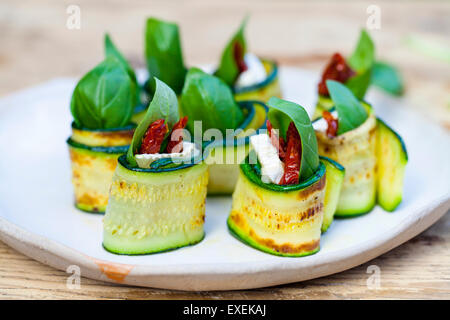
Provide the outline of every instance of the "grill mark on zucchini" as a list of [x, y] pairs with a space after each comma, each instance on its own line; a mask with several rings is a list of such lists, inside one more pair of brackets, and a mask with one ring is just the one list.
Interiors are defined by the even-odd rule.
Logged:
[[[251, 239], [259, 244], [272, 250], [284, 254], [295, 254], [301, 252], [312, 252], [316, 250], [320, 247], [320, 239], [311, 241], [307, 243], [303, 243], [299, 245], [294, 245], [290, 243], [276, 244], [274, 240], [260, 237], [256, 234], [254, 230], [248, 227], [249, 231], [249, 235]], [[244, 219], [238, 214], [237, 215], [232, 213], [230, 216], [230, 218], [235, 225], [241, 229], [245, 229], [247, 225]]]

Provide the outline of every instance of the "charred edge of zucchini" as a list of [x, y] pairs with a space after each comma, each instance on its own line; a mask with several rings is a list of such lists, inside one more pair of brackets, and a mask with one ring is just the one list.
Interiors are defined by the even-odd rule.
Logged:
[[305, 252], [296, 254], [283, 253], [275, 251], [261, 245], [257, 242], [247, 236], [245, 233], [241, 232], [239, 228], [235, 226], [230, 217], [227, 220], [227, 226], [230, 233], [233, 237], [247, 245], [263, 252], [282, 257], [289, 258], [297, 258], [315, 254], [320, 250], [320, 245], [316, 248], [310, 251]]
[[278, 76], [278, 65], [275, 61], [267, 59], [262, 58], [261, 60], [264, 65], [268, 65], [270, 69], [266, 78], [262, 81], [256, 84], [248, 86], [242, 87], [233, 87], [232, 89], [234, 94], [238, 94], [247, 93], [252, 91], [256, 91], [270, 84], [276, 80]]

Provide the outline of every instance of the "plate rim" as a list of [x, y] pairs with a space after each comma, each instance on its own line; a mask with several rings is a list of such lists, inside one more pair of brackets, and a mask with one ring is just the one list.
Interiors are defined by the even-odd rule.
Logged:
[[[251, 289], [303, 281], [338, 273], [362, 264], [402, 244], [428, 228], [446, 214], [450, 207], [450, 197], [446, 195], [436, 199], [432, 204], [425, 205], [419, 210], [417, 215], [409, 216], [378, 238], [370, 245], [366, 241], [349, 248], [346, 255], [337, 256], [339, 252], [332, 252], [318, 264], [314, 264], [314, 259], [306, 262], [306, 267], [301, 258], [286, 258], [287, 263], [273, 261], [265, 262], [261, 267], [261, 262], [245, 262], [246, 270], [254, 270], [250, 273], [258, 274], [257, 280], [250, 284], [246, 281], [231, 281], [229, 280], [247, 276], [249, 271], [242, 272], [242, 264], [238, 264], [240, 271], [231, 268], [227, 271], [210, 269], [206, 271], [200, 268], [185, 268], [190, 264], [162, 266], [136, 264], [136, 265], [112, 262], [92, 257], [56, 241], [34, 233], [11, 222], [0, 216], [0, 240], [28, 257], [66, 272], [68, 266], [73, 265], [79, 266], [83, 277], [114, 283], [135, 285], [148, 287], [189, 291], [213, 291]], [[268, 280], [267, 275], [273, 275], [273, 271], [282, 271], [283, 276]], [[301, 269], [318, 269], [302, 274], [294, 275], [295, 270], [299, 269], [301, 263]], [[179, 285], [180, 279], [190, 277], [188, 281], [190, 285]], [[331, 263], [339, 266], [327, 271], [326, 266]], [[223, 269], [235, 265], [235, 263], [222, 264]], [[222, 278], [215, 282], [211, 280], [212, 276]], [[206, 278], [211, 281], [201, 281], [201, 278]], [[358, 247], [366, 247], [358, 252]], [[203, 269], [210, 264], [202, 264]], [[158, 277], [168, 277], [161, 281]]]

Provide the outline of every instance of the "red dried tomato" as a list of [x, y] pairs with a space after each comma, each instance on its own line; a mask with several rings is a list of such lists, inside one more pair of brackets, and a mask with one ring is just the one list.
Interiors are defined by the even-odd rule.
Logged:
[[244, 57], [244, 49], [240, 42], [236, 41], [235, 41], [233, 45], [233, 53], [235, 61], [239, 71], [239, 74], [247, 70], [248, 68], [245, 62]]
[[287, 139], [287, 143], [286, 154], [284, 161], [285, 165], [285, 171], [283, 176], [280, 182], [281, 185], [296, 184], [299, 182], [300, 169], [302, 149], [300, 136], [293, 122], [291, 122], [286, 135]]
[[139, 150], [139, 154], [154, 154], [160, 152], [161, 145], [168, 130], [168, 129], [164, 122], [164, 119], [159, 119], [152, 123], [147, 130], [144, 136], [141, 146]]
[[328, 125], [326, 132], [326, 134], [330, 137], [336, 137], [338, 128], [338, 120], [335, 118], [333, 116], [329, 111], [324, 110], [322, 114], [323, 114], [323, 117], [326, 121]]
[[166, 153], [178, 152], [182, 152], [183, 150], [183, 146], [182, 144], [183, 140], [182, 129], [184, 129], [186, 125], [188, 120], [188, 116], [186, 116], [182, 118], [173, 126], [170, 136], [169, 141], [166, 148]]
[[318, 86], [318, 91], [320, 95], [329, 96], [328, 89], [326, 85], [326, 80], [335, 80], [344, 84], [348, 79], [356, 74], [347, 64], [344, 57], [338, 53], [336, 53], [332, 56], [331, 60], [325, 69], [323, 73], [321, 81]]
[[280, 158], [283, 161], [285, 157], [285, 142], [283, 138], [278, 136], [273, 128], [273, 127], [269, 120], [266, 120], [266, 125], [268, 132], [269, 137], [272, 144], [277, 150]]

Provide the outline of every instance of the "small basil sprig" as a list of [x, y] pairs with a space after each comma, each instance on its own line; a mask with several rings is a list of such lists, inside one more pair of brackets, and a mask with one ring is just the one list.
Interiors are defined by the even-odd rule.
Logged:
[[194, 133], [194, 121], [202, 120], [202, 131], [212, 128], [216, 128], [226, 135], [226, 129], [235, 129], [243, 122], [244, 118], [243, 112], [235, 101], [231, 90], [221, 79], [206, 73], [197, 68], [192, 68], [187, 72], [186, 81], [181, 94], [181, 104], [182, 114], [189, 117], [187, 128]]
[[80, 80], [74, 90], [71, 101], [71, 112], [77, 125], [81, 127], [92, 129], [107, 129], [121, 127], [129, 124], [135, 104], [136, 87], [129, 75], [117, 58], [113, 57], [109, 57], [91, 70]]
[[403, 94], [404, 90], [403, 82], [401, 77], [397, 70], [392, 66], [386, 63], [382, 62], [375, 62], [373, 69], [371, 80], [372, 83], [380, 88], [393, 95], [399, 96]]
[[358, 74], [350, 78], [345, 84], [353, 93], [358, 99], [362, 99], [371, 83], [371, 76], [374, 63], [375, 59], [375, 47], [373, 42], [368, 33], [364, 30], [362, 30], [356, 47], [354, 51], [348, 60], [349, 65]]
[[358, 73], [361, 73], [369, 69], [371, 69], [375, 60], [375, 47], [373, 42], [369, 35], [365, 30], [361, 30], [360, 36], [356, 47], [354, 51], [348, 60], [350, 67]]
[[302, 152], [301, 156], [300, 181], [304, 181], [310, 177], [316, 172], [319, 165], [319, 161], [317, 140], [309, 116], [303, 107], [295, 103], [283, 100], [273, 96], [268, 102], [269, 110], [268, 117], [273, 127], [279, 129], [281, 137], [285, 138], [290, 123], [294, 122], [301, 138]]
[[363, 123], [364, 123], [368, 116], [367, 112], [350, 90], [345, 86], [338, 82], [333, 80], [327, 80], [326, 82], [329, 93], [332, 100], [333, 101], [338, 113], [338, 129], [337, 134], [339, 135], [352, 130], [358, 127]]
[[397, 71], [391, 66], [386, 63], [375, 61], [375, 47], [373, 42], [368, 33], [362, 29], [358, 43], [352, 55], [348, 60], [350, 67], [357, 72], [357, 75], [349, 79], [345, 84], [354, 94], [359, 99], [363, 99], [368, 88], [372, 83], [389, 93], [395, 95], [401, 95], [403, 92], [403, 82]]
[[240, 26], [238, 30], [234, 35], [225, 48], [223, 52], [221, 57], [221, 61], [219, 66], [215, 73], [215, 75], [224, 81], [230, 86], [233, 86], [236, 80], [239, 75], [239, 69], [236, 61], [234, 52], [235, 48], [235, 43], [238, 43], [242, 50], [242, 54], [245, 55], [247, 47], [244, 35], [244, 31], [247, 21], [247, 16]]
[[145, 42], [145, 54], [150, 77], [156, 77], [168, 85], [179, 95], [183, 87], [185, 76], [187, 71], [184, 64], [183, 59], [178, 26], [176, 24], [167, 22], [153, 18], [149, 18], [146, 25]]
[[128, 73], [133, 83], [136, 87], [136, 105], [140, 104], [139, 103], [139, 88], [134, 70], [133, 70], [128, 62], [125, 58], [120, 52], [114, 44], [111, 39], [109, 35], [110, 34], [105, 34], [104, 41], [105, 54], [106, 58], [111, 57], [115, 57], [122, 65]]
[[127, 153], [127, 160], [130, 166], [137, 166], [135, 155], [138, 151], [142, 143], [142, 140], [149, 126], [155, 121], [163, 118], [168, 128], [168, 135], [174, 124], [179, 120], [178, 101], [175, 93], [168, 85], [156, 78], [153, 78], [155, 91], [149, 106], [143, 119], [137, 127], [134, 133], [130, 147]]

